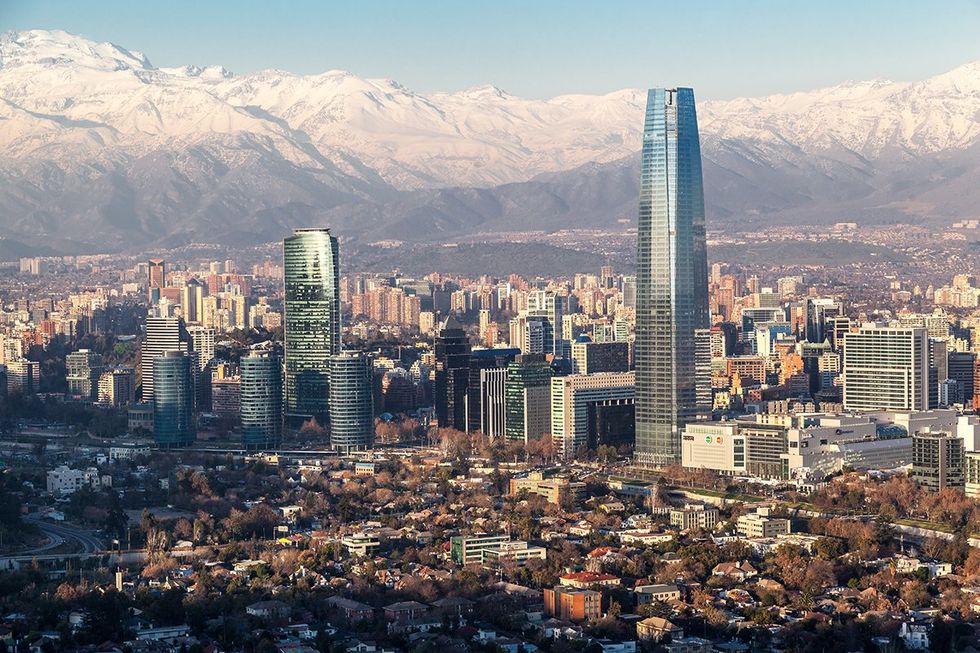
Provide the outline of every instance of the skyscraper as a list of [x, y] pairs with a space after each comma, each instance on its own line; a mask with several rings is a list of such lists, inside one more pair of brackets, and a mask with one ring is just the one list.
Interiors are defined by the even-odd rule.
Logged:
[[692, 88], [672, 89], [651, 89], [648, 93], [642, 152], [638, 230], [635, 358], [636, 364], [636, 459], [639, 464], [661, 466], [680, 462], [680, 431], [697, 416], [695, 330], [709, 327], [704, 206], [700, 148], [694, 96]]
[[166, 287], [167, 283], [166, 266], [166, 261], [163, 259], [156, 258], [148, 260], [148, 287], [149, 289]]
[[374, 440], [372, 371], [372, 362], [369, 356], [358, 352], [346, 351], [329, 357], [330, 381], [329, 410], [330, 422], [330, 446], [344, 453], [372, 448]]
[[162, 355], [153, 359], [153, 377], [154, 381], [153, 410], [154, 437], [159, 446], [183, 446], [191, 443], [197, 438], [193, 420], [193, 405], [192, 360], [185, 351], [167, 351]]
[[141, 357], [140, 365], [142, 392], [142, 401], [151, 401], [154, 396], [154, 376], [153, 371], [154, 359], [161, 356], [167, 351], [189, 351], [189, 336], [182, 319], [178, 318], [149, 316], [146, 320], [145, 334], [140, 353]]
[[282, 423], [282, 366], [277, 355], [267, 352], [252, 351], [248, 356], [241, 359], [240, 396], [240, 409], [243, 443], [247, 449], [265, 449], [277, 447], [281, 441]]
[[341, 320], [338, 240], [325, 228], [294, 229], [294, 235], [285, 239], [283, 244], [285, 293], [284, 300], [285, 406], [287, 418], [298, 419], [314, 416], [323, 424], [328, 416], [329, 357], [340, 352], [341, 340]]
[[435, 415], [439, 426], [463, 431], [467, 430], [466, 403], [469, 369], [470, 347], [466, 333], [456, 319], [450, 315], [442, 324], [434, 344], [435, 366], [435, 385], [434, 389]]

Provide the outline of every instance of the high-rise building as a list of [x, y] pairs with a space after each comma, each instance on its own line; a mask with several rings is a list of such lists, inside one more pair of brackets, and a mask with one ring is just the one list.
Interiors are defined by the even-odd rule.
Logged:
[[505, 416], [505, 384], [507, 367], [521, 351], [514, 348], [473, 349], [470, 354], [466, 407], [467, 418], [466, 423], [468, 432], [480, 432], [491, 438], [503, 437]]
[[87, 349], [81, 349], [67, 355], [66, 359], [68, 395], [86, 401], [96, 401], [98, 397], [98, 383], [102, 370], [102, 356]]
[[241, 380], [239, 376], [228, 376], [228, 377], [212, 380], [210, 389], [211, 399], [211, 409], [214, 414], [223, 418], [237, 420], [240, 414], [241, 402]]
[[165, 259], [155, 258], [148, 261], [148, 288], [150, 289], [167, 287], [167, 278], [166, 263]]
[[959, 388], [959, 393], [962, 397], [962, 402], [971, 406], [975, 392], [974, 375], [974, 369], [977, 357], [975, 352], [964, 352], [956, 351], [948, 353], [947, 367], [945, 378], [955, 380]]
[[154, 394], [154, 377], [153, 370], [154, 360], [168, 351], [189, 351], [189, 337], [184, 322], [181, 318], [148, 316], [146, 320], [144, 339], [140, 351], [141, 359], [140, 363], [142, 394], [143, 401], [152, 401]]
[[204, 315], [204, 299], [208, 294], [208, 288], [206, 284], [197, 279], [190, 279], [187, 283], [181, 290], [181, 307], [184, 320], [188, 323], [202, 323]]
[[136, 385], [135, 376], [135, 369], [130, 367], [121, 367], [106, 371], [101, 374], [98, 385], [98, 401], [102, 404], [114, 407], [121, 407], [134, 402]]
[[240, 396], [240, 409], [243, 444], [248, 449], [269, 449], [278, 447], [281, 441], [282, 425], [282, 365], [277, 355], [267, 352], [252, 351], [248, 356], [241, 359]]
[[527, 300], [527, 315], [530, 319], [534, 317], [543, 318], [543, 353], [566, 358], [569, 354], [568, 348], [570, 343], [563, 340], [561, 327], [564, 315], [569, 312], [569, 296], [559, 295], [554, 292], [540, 290], [529, 293]]
[[467, 430], [466, 411], [466, 402], [469, 371], [470, 347], [467, 336], [462, 327], [453, 316], [449, 316], [442, 325], [434, 342], [435, 368], [434, 398], [436, 419], [440, 427], [447, 427], [462, 431]]
[[891, 328], [865, 327], [856, 332], [846, 334], [844, 339], [843, 398], [844, 407], [848, 410], [926, 410], [929, 405], [929, 376], [927, 331], [923, 328]]
[[40, 380], [40, 362], [20, 358], [6, 361], [7, 393], [18, 393], [22, 395], [30, 395], [38, 392]]
[[942, 432], [926, 432], [912, 434], [912, 459], [911, 478], [927, 489], [937, 492], [946, 488], [964, 489], [965, 458], [964, 453], [964, 443], [962, 439], [953, 434]]
[[697, 398], [694, 330], [709, 327], [706, 248], [701, 158], [694, 95], [691, 88], [661, 89], [648, 91], [642, 152], [638, 230], [635, 358], [636, 374], [636, 460], [639, 464], [659, 466], [680, 463], [681, 430], [697, 416]]
[[593, 449], [599, 445], [610, 445], [615, 446], [632, 444], [634, 439], [634, 418], [635, 377], [633, 372], [619, 373], [575, 374], [553, 378], [551, 382], [551, 432], [557, 453], [567, 459], [573, 457], [578, 449], [583, 446]]
[[505, 383], [505, 433], [508, 440], [522, 442], [537, 439], [550, 432], [551, 410], [551, 393], [550, 386], [553, 373], [543, 354], [523, 354], [508, 365]]
[[368, 449], [373, 446], [374, 439], [372, 369], [371, 357], [358, 352], [344, 351], [329, 358], [330, 383], [329, 410], [330, 424], [330, 446], [344, 453]]
[[327, 228], [294, 229], [294, 235], [284, 239], [284, 296], [285, 408], [287, 417], [295, 420], [315, 416], [321, 423], [326, 420], [328, 413], [329, 379], [329, 358], [341, 350], [341, 320], [338, 241]]
[[196, 430], [193, 418], [193, 408], [194, 402], [192, 376], [193, 372], [191, 359], [187, 352], [170, 350], [153, 359], [153, 428], [155, 441], [160, 446], [182, 446], [193, 443], [196, 437]]
[[571, 360], [573, 373], [580, 374], [587, 374], [603, 372], [624, 372], [629, 371], [629, 343], [624, 341], [594, 342], [587, 335], [578, 337], [571, 345]]
[[216, 330], [213, 328], [202, 326], [188, 326], [187, 330], [190, 340], [190, 350], [199, 354], [198, 367], [202, 371], [208, 368], [214, 358], [215, 354]]

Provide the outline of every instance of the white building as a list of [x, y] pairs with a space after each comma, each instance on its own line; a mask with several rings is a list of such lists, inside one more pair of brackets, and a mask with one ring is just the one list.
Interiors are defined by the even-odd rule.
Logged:
[[855, 332], [847, 333], [844, 338], [844, 363], [843, 370], [844, 386], [843, 401], [845, 409], [862, 411], [885, 410], [926, 410], [929, 405], [928, 331], [924, 328], [885, 328], [866, 326]]
[[590, 432], [590, 411], [594, 412], [596, 406], [608, 407], [620, 405], [632, 405], [635, 397], [635, 372], [611, 373], [575, 374], [553, 378], [551, 388], [551, 415], [552, 435], [558, 454], [566, 458], [572, 457], [578, 447], [590, 445], [590, 435], [596, 436]]
[[103, 487], [111, 487], [111, 476], [105, 475], [100, 475], [98, 469], [91, 467], [84, 470], [71, 469], [65, 464], [47, 472], [46, 483], [48, 492], [54, 494], [68, 495], [84, 487], [90, 487], [97, 490]]

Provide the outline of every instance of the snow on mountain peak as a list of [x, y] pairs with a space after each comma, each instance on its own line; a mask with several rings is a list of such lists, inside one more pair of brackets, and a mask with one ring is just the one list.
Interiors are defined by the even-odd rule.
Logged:
[[130, 50], [108, 42], [98, 43], [61, 30], [28, 30], [17, 32], [8, 32], [0, 35], [0, 67], [71, 65], [106, 70], [115, 70], [126, 68], [152, 70], [153, 66], [142, 52]]

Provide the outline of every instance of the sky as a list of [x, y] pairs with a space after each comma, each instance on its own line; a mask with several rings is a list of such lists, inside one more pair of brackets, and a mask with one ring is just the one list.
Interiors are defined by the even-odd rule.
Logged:
[[143, 52], [155, 66], [220, 64], [237, 74], [274, 67], [304, 74], [342, 68], [363, 77], [389, 77], [416, 91], [456, 90], [490, 84], [517, 95], [540, 99], [566, 93], [603, 93], [630, 87], [693, 86], [701, 99], [722, 99], [815, 89], [849, 80], [870, 79], [919, 80], [980, 58], [980, 0], [938, 0], [931, 2], [904, 0], [673, 0], [592, 0], [439, 0], [259, 1], [251, 0], [0, 0], [0, 30], [59, 29]]

